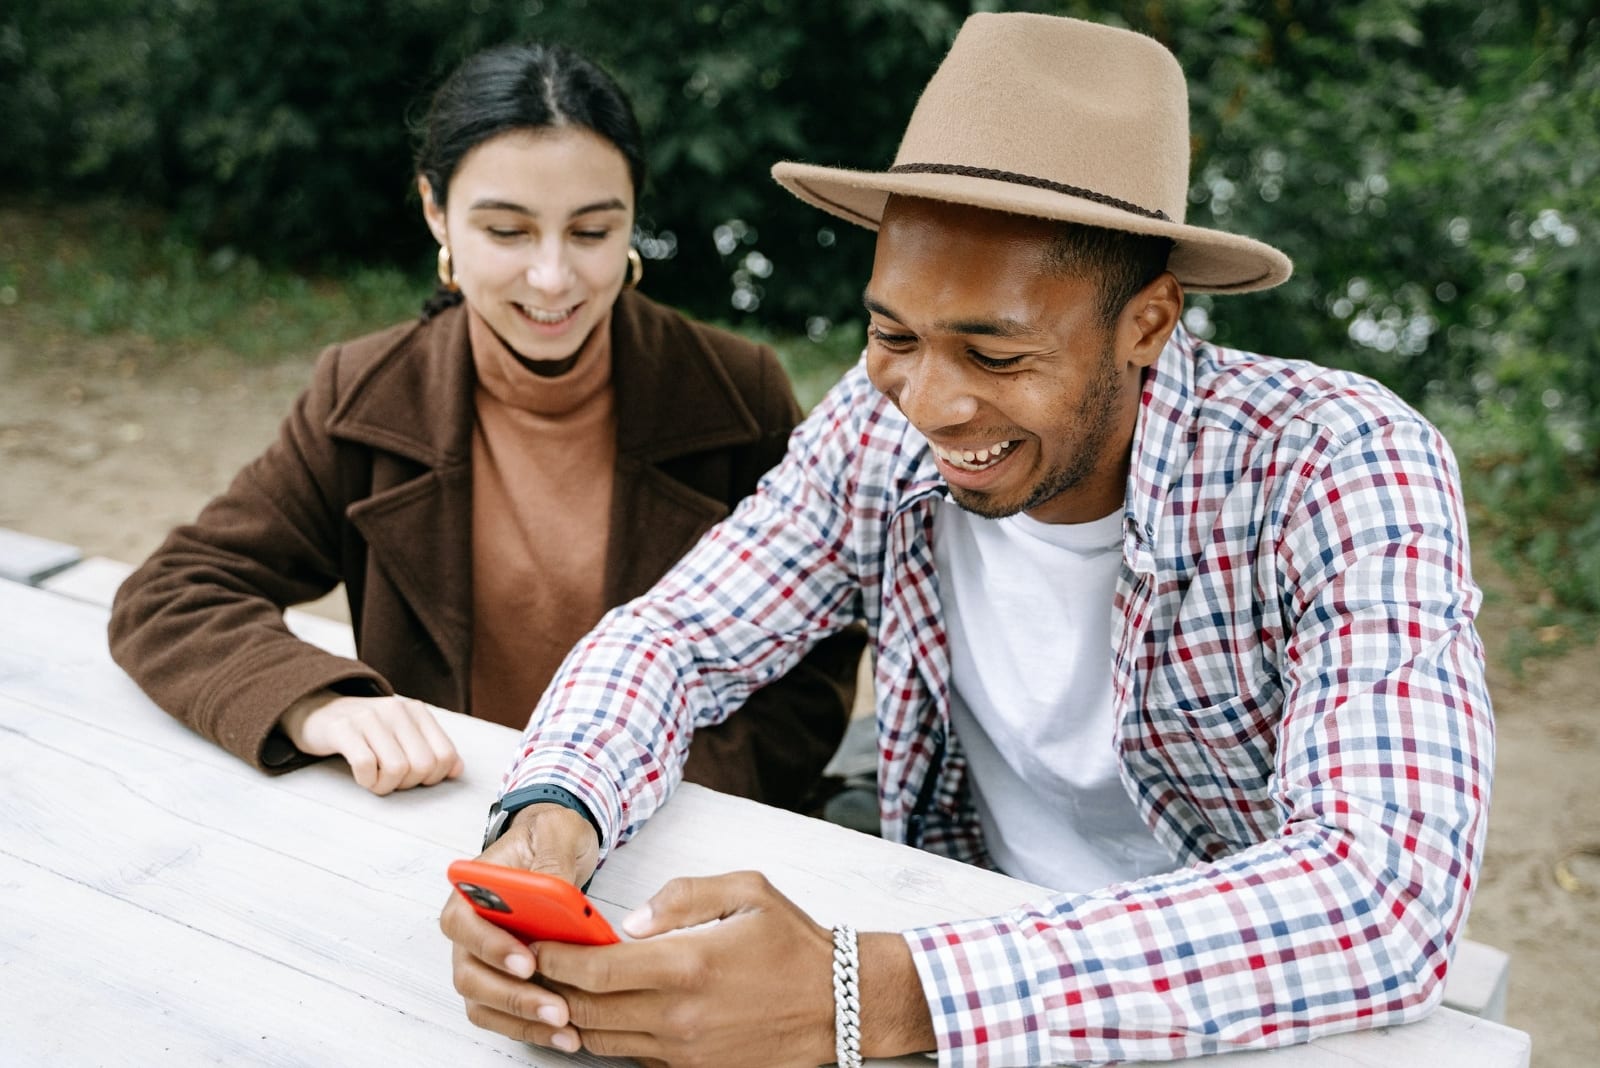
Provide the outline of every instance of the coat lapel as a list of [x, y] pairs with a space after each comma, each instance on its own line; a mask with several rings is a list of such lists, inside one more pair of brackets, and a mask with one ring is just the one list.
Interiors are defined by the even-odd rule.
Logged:
[[619, 604], [643, 593], [711, 527], [729, 513], [729, 501], [703, 493], [667, 472], [674, 460], [694, 453], [752, 443], [760, 437], [760, 426], [702, 335], [680, 317], [629, 291], [618, 299], [612, 323], [613, 367], [618, 425], [618, 461], [614, 484], [605, 591], [609, 603]]
[[[471, 574], [471, 436], [475, 421], [475, 381], [464, 309], [456, 308], [400, 336], [390, 353], [374, 362], [351, 385], [327, 424], [331, 436], [373, 448], [370, 494], [355, 491], [347, 515], [366, 542], [374, 566], [390, 581], [451, 669], [465, 705], [472, 633]], [[714, 524], [729, 513], [729, 501], [697, 489], [672, 473], [676, 462], [696, 454], [757, 442], [762, 429], [704, 336], [679, 315], [626, 291], [613, 311], [614, 384], [618, 427], [618, 450], [604, 588], [610, 605], [641, 595]]]
[[757, 439], [761, 428], [703, 334], [681, 316], [627, 290], [615, 305], [612, 322], [613, 380], [617, 391], [618, 451], [656, 465], [691, 453], [749, 443]]
[[351, 388], [329, 419], [328, 430], [332, 436], [372, 447], [371, 493], [348, 508], [348, 518], [366, 541], [373, 564], [391, 582], [442, 655], [463, 691], [470, 667], [471, 611], [471, 434], [474, 423], [474, 377], [463, 309], [453, 309], [403, 336], [390, 355], [373, 363]]

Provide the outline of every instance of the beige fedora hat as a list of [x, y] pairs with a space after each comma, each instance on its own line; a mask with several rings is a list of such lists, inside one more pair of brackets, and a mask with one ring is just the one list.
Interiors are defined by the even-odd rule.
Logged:
[[1268, 288], [1287, 280], [1293, 268], [1288, 257], [1270, 245], [1238, 235], [1185, 224], [1190, 160], [1187, 85], [1177, 60], [1163, 45], [1141, 34], [1073, 19], [1025, 13], [981, 14], [969, 17], [917, 103], [892, 167], [881, 174], [783, 161], [772, 168], [774, 178], [801, 199], [850, 222], [876, 230], [890, 194], [962, 203], [994, 210], [1173, 238], [1170, 270], [1187, 289], [1202, 292], [1241, 292]]

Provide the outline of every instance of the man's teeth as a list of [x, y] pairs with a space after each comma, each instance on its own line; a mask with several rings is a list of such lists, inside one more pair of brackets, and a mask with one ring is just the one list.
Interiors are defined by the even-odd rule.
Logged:
[[555, 311], [545, 311], [520, 304], [519, 309], [528, 317], [536, 322], [552, 325], [563, 321], [569, 317], [575, 309], [571, 307]]
[[1015, 443], [1010, 441], [1003, 441], [979, 450], [952, 450], [930, 443], [936, 454], [947, 462], [961, 469], [977, 470], [999, 460], [1007, 448]]

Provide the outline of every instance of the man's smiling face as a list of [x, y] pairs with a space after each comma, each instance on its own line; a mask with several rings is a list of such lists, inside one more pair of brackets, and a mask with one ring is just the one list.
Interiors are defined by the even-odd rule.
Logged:
[[[869, 315], [867, 366], [872, 381], [929, 441], [955, 501], [976, 514], [996, 519], [1023, 511], [1043, 522], [1087, 522], [1110, 514], [1121, 506], [1144, 369], [1158, 354], [1175, 321], [1182, 294], [1166, 275], [1145, 287], [1109, 327], [1101, 314], [1099, 280], [1061, 271], [1049, 257], [1060, 224], [947, 203], [894, 197], [885, 209], [864, 301]], [[1158, 313], [1145, 310], [1154, 291]]]

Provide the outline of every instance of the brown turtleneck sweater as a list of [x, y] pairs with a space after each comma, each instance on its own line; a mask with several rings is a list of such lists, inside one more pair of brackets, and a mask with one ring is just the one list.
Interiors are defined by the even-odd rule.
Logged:
[[472, 450], [472, 535], [473, 621], [470, 711], [472, 715], [521, 729], [567, 652], [604, 615], [603, 576], [609, 537], [616, 440], [608, 318], [588, 339], [571, 369], [556, 377], [543, 377], [530, 370], [470, 307], [469, 334], [478, 383]]

